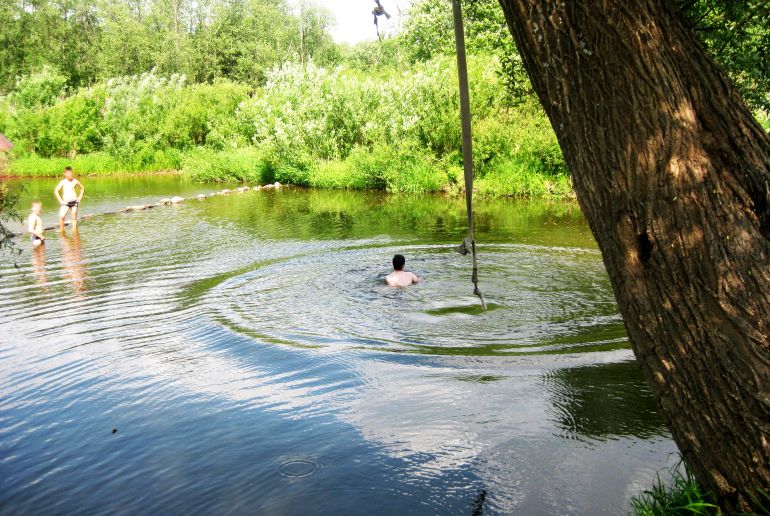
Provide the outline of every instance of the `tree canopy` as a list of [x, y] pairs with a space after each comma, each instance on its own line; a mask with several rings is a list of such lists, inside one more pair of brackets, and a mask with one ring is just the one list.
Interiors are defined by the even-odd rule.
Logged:
[[[307, 0], [297, 3], [284, 0], [10, 0], [0, 5], [0, 94], [11, 92], [19, 78], [48, 66], [59, 72], [70, 90], [106, 79], [152, 72], [162, 75], [183, 74], [192, 82], [211, 82], [220, 77], [253, 85], [263, 83], [270, 68], [283, 62], [312, 60], [317, 66], [344, 64], [356, 67], [398, 66], [404, 62], [419, 62], [455, 52], [448, 0], [418, 0], [409, 8], [402, 31], [380, 43], [367, 42], [351, 47], [334, 44], [328, 30], [335, 23], [332, 14]], [[754, 109], [770, 110], [770, 4], [762, 0], [677, 0], [677, 5], [683, 10], [711, 55], [728, 73], [746, 102]], [[514, 104], [533, 93], [497, 0], [463, 0], [469, 54], [494, 54], [500, 62], [499, 71]]]
[[104, 0], [15, 0], [0, 3], [0, 91], [9, 92], [19, 77], [50, 65], [64, 76], [70, 89], [89, 85], [100, 79], [145, 73], [153, 70], [162, 75], [183, 74], [194, 82], [209, 82], [221, 77], [252, 83], [263, 81], [268, 70], [276, 64], [287, 61], [313, 59], [322, 65], [338, 53], [327, 30], [333, 19], [328, 12], [304, 1], [294, 8], [283, 0]]

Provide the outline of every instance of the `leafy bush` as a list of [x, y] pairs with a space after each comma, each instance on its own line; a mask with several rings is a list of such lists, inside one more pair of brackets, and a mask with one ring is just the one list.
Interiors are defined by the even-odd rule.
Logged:
[[5, 226], [8, 222], [12, 221], [21, 222], [21, 217], [17, 211], [17, 207], [19, 195], [19, 191], [11, 191], [5, 183], [0, 180], [0, 253], [13, 250], [14, 246], [13, 237], [13, 233]]
[[62, 96], [66, 88], [67, 78], [55, 69], [49, 66], [44, 66], [38, 71], [22, 77], [17, 80], [13, 91], [9, 97], [12, 103], [20, 109], [27, 109], [50, 106], [54, 104], [59, 97]]
[[481, 195], [494, 196], [529, 197], [558, 198], [567, 198], [573, 196], [570, 177], [565, 173], [553, 175], [544, 174], [537, 162], [530, 161], [521, 157], [508, 158], [504, 157], [493, 161], [487, 168], [487, 173], [482, 177], [475, 180], [475, 187]]
[[374, 189], [382, 189], [396, 193], [417, 193], [438, 191], [446, 187], [449, 182], [445, 164], [438, 161], [428, 153], [412, 148], [401, 148], [385, 145], [377, 145], [371, 150], [361, 147], [355, 148], [345, 161], [326, 161], [313, 168], [310, 174], [309, 182], [310, 186], [325, 188]]
[[[81, 173], [178, 169], [200, 181], [232, 180], [287, 183], [328, 188], [383, 189], [393, 192], [432, 192], [442, 190], [458, 193], [461, 188], [461, 137], [455, 63], [451, 57], [441, 56], [403, 69], [381, 67], [369, 72], [347, 68], [326, 69], [312, 64], [288, 63], [269, 72], [265, 86], [257, 88], [222, 79], [210, 84], [188, 84], [184, 75], [161, 76], [154, 73], [115, 78], [78, 91], [49, 105], [17, 103], [12, 96], [0, 102], [0, 125], [16, 144], [17, 161], [10, 170], [18, 174], [58, 174], [64, 163], [77, 163]], [[543, 111], [531, 101], [513, 109], [504, 106], [505, 91], [496, 73], [499, 64], [495, 57], [478, 55], [468, 59], [474, 119], [475, 162], [480, 191], [489, 195], [540, 195], [558, 197], [571, 191], [558, 144]], [[50, 164], [43, 164], [37, 157], [53, 158]]]
[[245, 148], [228, 151], [216, 151], [209, 149], [201, 148], [193, 151], [185, 156], [182, 162], [182, 172], [198, 181], [221, 181], [236, 180], [244, 182], [261, 183], [272, 182], [275, 176], [275, 172], [265, 153], [255, 148]]

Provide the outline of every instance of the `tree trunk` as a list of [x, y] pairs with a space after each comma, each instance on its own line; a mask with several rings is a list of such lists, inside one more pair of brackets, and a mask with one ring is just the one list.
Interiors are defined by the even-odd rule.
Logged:
[[579, 202], [598, 241], [636, 356], [657, 397], [664, 418], [686, 462], [704, 487], [712, 489], [726, 511], [757, 508], [756, 488], [770, 492], [770, 232], [770, 140], [732, 88], [724, 72], [708, 56], [673, 3], [662, 0], [499, 0], [534, 86], [556, 132], [572, 175]]

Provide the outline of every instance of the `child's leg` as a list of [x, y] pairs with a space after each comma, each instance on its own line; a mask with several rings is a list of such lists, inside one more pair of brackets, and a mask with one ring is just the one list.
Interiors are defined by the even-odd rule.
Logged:
[[59, 210], [59, 219], [60, 229], [64, 229], [65, 219], [66, 215], [70, 208], [66, 205], [62, 205]]
[[77, 225], [78, 221], [78, 213], [79, 207], [80, 206], [76, 205], [71, 208], [71, 219], [73, 226]]

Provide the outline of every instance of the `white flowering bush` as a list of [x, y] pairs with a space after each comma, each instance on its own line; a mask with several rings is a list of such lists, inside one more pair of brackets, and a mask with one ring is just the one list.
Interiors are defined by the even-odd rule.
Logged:
[[[162, 76], [152, 72], [136, 76], [115, 78], [78, 91], [49, 105], [15, 106], [11, 97], [0, 104], [5, 110], [0, 122], [23, 154], [73, 160], [85, 155], [99, 157], [94, 166], [106, 163], [124, 170], [180, 169], [200, 180], [272, 181], [330, 188], [384, 189], [395, 192], [458, 191], [461, 187], [461, 130], [455, 58], [451, 57], [439, 57], [401, 69], [381, 67], [371, 73], [349, 68], [324, 68], [311, 63], [287, 63], [270, 71], [265, 84], [259, 88], [221, 79], [211, 84], [190, 84], [183, 75]], [[473, 116], [476, 175], [481, 193], [513, 195], [566, 191], [569, 185], [556, 139], [542, 111], [535, 105], [511, 107], [497, 72], [499, 65], [496, 57], [479, 55], [469, 58], [469, 73]], [[41, 167], [31, 161], [24, 167]]]

